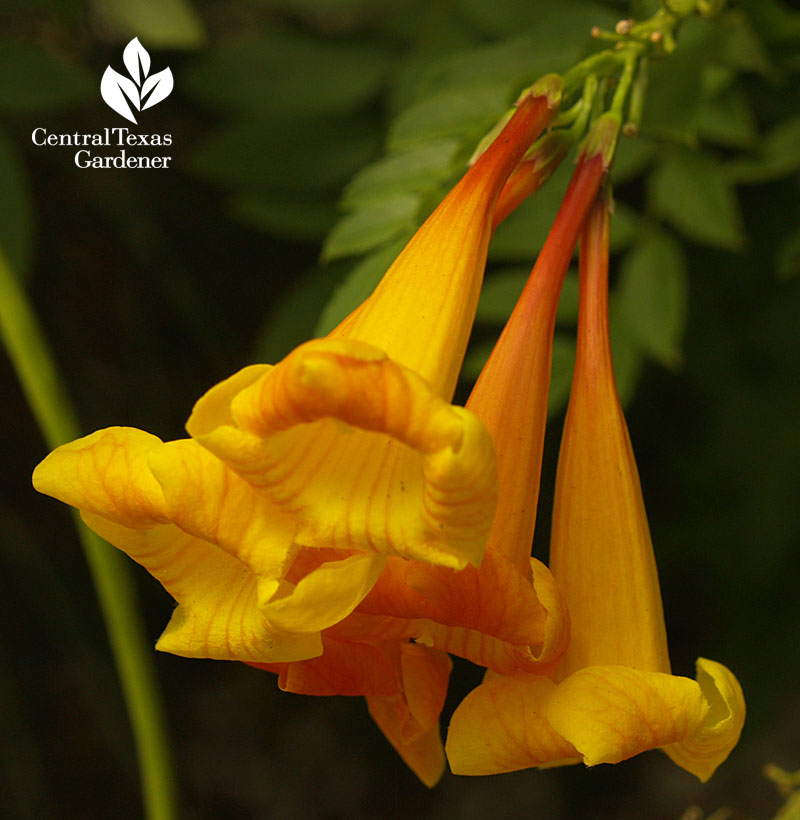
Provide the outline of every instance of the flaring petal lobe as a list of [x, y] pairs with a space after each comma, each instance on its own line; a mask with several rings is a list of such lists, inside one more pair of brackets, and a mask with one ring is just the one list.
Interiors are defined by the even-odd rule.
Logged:
[[385, 556], [370, 554], [360, 554], [338, 561], [327, 562], [307, 575], [295, 585], [285, 582], [274, 599], [261, 607], [272, 625], [287, 632], [314, 632], [323, 630], [339, 622], [352, 612], [374, 584], [385, 563]]
[[257, 578], [245, 565], [214, 545], [188, 534], [171, 524], [142, 529], [128, 528], [91, 513], [83, 513], [84, 520], [91, 529], [145, 567], [179, 603], [167, 627], [156, 645], [157, 649], [182, 656], [247, 661], [293, 661], [316, 656], [322, 652], [320, 634], [286, 634], [272, 628], [259, 608], [257, 600]]
[[680, 766], [704, 781], [708, 780], [737, 743], [744, 722], [745, 710], [743, 695], [737, 680], [724, 665], [700, 658], [697, 664], [698, 680], [662, 673], [647, 672], [620, 666], [597, 666], [579, 670], [560, 683], [545, 705], [545, 714], [552, 725], [582, 753], [585, 764], [615, 763], [650, 749], [661, 748]]
[[447, 756], [452, 772], [462, 775], [483, 775], [514, 771], [546, 764], [573, 762], [579, 755], [575, 748], [552, 728], [545, 716], [544, 706], [557, 686], [547, 677], [532, 675], [516, 675], [490, 678], [467, 695], [454, 713], [449, 727], [446, 745]]
[[697, 662], [697, 681], [710, 708], [703, 725], [699, 730], [679, 743], [667, 746], [663, 749], [675, 763], [698, 777], [703, 782], [707, 781], [736, 745], [743, 727], [746, 709], [743, 693], [739, 682], [727, 667], [715, 661], [701, 658]]
[[415, 373], [391, 361], [379, 350], [364, 343], [332, 338], [303, 344], [274, 368], [231, 399], [232, 423], [200, 433], [193, 424], [188, 427], [197, 440], [301, 523], [296, 539], [304, 545], [330, 548], [372, 550], [456, 568], [480, 562], [496, 502], [496, 478], [492, 440], [474, 414], [447, 404]]
[[645, 672], [623, 666], [595, 666], [578, 670], [559, 684], [545, 705], [546, 717], [556, 730], [578, 749], [587, 765], [620, 762], [644, 751], [679, 741], [695, 733], [703, 726], [709, 707], [697, 683], [691, 679], [663, 673]]
[[128, 527], [144, 528], [167, 522], [168, 518], [161, 489], [147, 467], [148, 452], [163, 443], [155, 436], [135, 428], [113, 427], [101, 430], [61, 446], [49, 454], [33, 471], [33, 484], [38, 491], [54, 497], [79, 509], [91, 512]]
[[269, 596], [277, 590], [278, 580], [283, 578], [299, 550], [294, 541], [295, 523], [268, 499], [192, 439], [169, 442], [152, 449], [148, 455], [148, 466], [161, 487], [170, 521], [186, 532], [215, 544], [247, 565], [261, 580], [261, 597]]

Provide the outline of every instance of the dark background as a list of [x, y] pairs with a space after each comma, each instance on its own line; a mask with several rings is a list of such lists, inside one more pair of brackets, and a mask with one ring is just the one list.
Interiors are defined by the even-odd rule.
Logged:
[[[747, 697], [748, 717], [740, 744], [709, 784], [700, 784], [656, 751], [616, 766], [523, 772], [489, 778], [446, 777], [432, 792], [420, 785], [373, 726], [362, 699], [300, 697], [279, 692], [272, 676], [238, 664], [156, 656], [178, 768], [183, 817], [250, 817], [268, 820], [420, 818], [678, 818], [695, 803], [708, 813], [727, 805], [735, 818], [772, 818], [780, 799], [761, 771], [766, 762], [800, 768], [798, 548], [800, 480], [800, 263], [798, 221], [800, 19], [779, 2], [736, 5], [720, 25], [717, 50], [681, 48], [666, 61], [641, 133], [650, 159], [621, 168], [615, 195], [634, 226], [617, 244], [615, 270], [636, 269], [637, 232], [658, 231], [680, 252], [679, 292], [666, 306], [670, 327], [633, 333], [624, 393], [659, 562], [674, 671], [691, 676], [698, 654], [719, 660], [736, 672]], [[86, 431], [117, 424], [141, 427], [166, 439], [180, 437], [192, 404], [208, 387], [252, 360], [274, 361], [313, 332], [325, 303], [361, 255], [403, 235], [406, 224], [327, 263], [320, 262], [321, 242], [337, 221], [340, 190], [355, 172], [383, 154], [388, 128], [444, 77], [466, 97], [495, 69], [484, 47], [501, 46], [521, 33], [532, 38], [531, 70], [564, 69], [586, 48], [588, 26], [628, 16], [627, 3], [436, 2], [287, 0], [156, 5], [52, 3], [4, 3], [0, 21], [0, 238], [31, 298]], [[135, 818], [141, 816], [135, 756], [99, 610], [68, 511], [30, 489], [30, 472], [46, 451], [6, 357], [0, 357], [3, 468], [0, 519], [0, 713], [2, 720], [0, 816], [25, 818]], [[138, 34], [157, 70], [169, 64], [176, 79], [173, 95], [141, 117], [143, 132], [172, 133], [173, 170], [78, 170], [69, 148], [36, 148], [29, 133], [40, 125], [55, 133], [90, 132], [125, 122], [99, 100], [99, 79], [107, 63], [122, 71], [121, 48]], [[535, 553], [544, 556], [563, 401], [553, 400]], [[154, 642], [173, 608], [170, 598], [143, 572], [132, 566], [148, 635]], [[697, 189], [663, 181], [685, 155], [711, 169]], [[458, 660], [443, 722], [480, 675]], [[725, 109], [715, 88], [699, 99], [690, 91], [724, 67]], [[620, 297], [620, 315], [646, 316], [641, 304]], [[476, 351], [498, 329], [488, 320], [476, 330]], [[722, 191], [718, 214], [702, 196], [715, 185]], [[570, 334], [568, 309], [559, 332]]]

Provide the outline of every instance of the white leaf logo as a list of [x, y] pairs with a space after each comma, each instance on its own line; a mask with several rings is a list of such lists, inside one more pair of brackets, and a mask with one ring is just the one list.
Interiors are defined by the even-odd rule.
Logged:
[[169, 67], [150, 75], [151, 56], [136, 37], [126, 45], [123, 54], [123, 61], [131, 80], [108, 66], [105, 71], [101, 83], [101, 94], [103, 99], [109, 106], [123, 117], [136, 124], [134, 109], [138, 111], [149, 108], [165, 99], [172, 92], [174, 85], [173, 76]]

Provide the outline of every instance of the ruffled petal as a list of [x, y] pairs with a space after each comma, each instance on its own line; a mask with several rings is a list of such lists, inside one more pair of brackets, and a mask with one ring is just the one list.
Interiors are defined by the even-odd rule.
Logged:
[[547, 567], [536, 559], [530, 559], [532, 582], [523, 577], [511, 563], [498, 553], [487, 553], [479, 569], [469, 567], [457, 573], [443, 568], [423, 566], [391, 559], [372, 591], [359, 608], [360, 613], [406, 619], [409, 625], [409, 634], [422, 643], [464, 658], [502, 674], [524, 671], [548, 674], [565, 650], [569, 639], [569, 618], [553, 578]]
[[727, 668], [716, 662], [700, 659], [698, 663], [698, 680], [661, 673], [645, 672], [621, 666], [596, 666], [577, 671], [560, 683], [545, 705], [546, 716], [553, 726], [581, 752], [587, 765], [619, 762], [649, 749], [663, 748], [676, 763], [705, 781], [726, 758], [737, 742], [743, 725], [745, 707], [740, 685]]
[[202, 444], [301, 523], [296, 539], [305, 545], [339, 549], [372, 550], [456, 568], [480, 563], [496, 502], [496, 479], [493, 448], [487, 432], [471, 412], [447, 404], [415, 373], [391, 361], [379, 350], [367, 344], [343, 339], [327, 339], [303, 344], [274, 368], [231, 399], [232, 423], [208, 429], [202, 401], [186, 428]]
[[560, 683], [545, 705], [546, 716], [555, 729], [581, 752], [586, 765], [620, 762], [644, 751], [679, 741], [695, 733], [703, 726], [709, 707], [697, 683], [689, 678], [654, 672], [644, 672], [624, 666], [594, 666], [579, 670]]
[[545, 717], [544, 706], [557, 686], [549, 678], [533, 675], [516, 675], [488, 679], [470, 693], [455, 710], [450, 723], [446, 745], [447, 758], [453, 773], [463, 775], [483, 775], [514, 771], [535, 766], [574, 762], [579, 756], [575, 748], [556, 732]]
[[258, 590], [260, 603], [264, 604], [277, 592], [279, 585], [299, 550], [294, 540], [296, 524], [265, 496], [237, 475], [221, 461], [192, 440], [181, 440], [154, 447], [148, 454], [147, 464], [161, 487], [169, 520], [186, 532], [215, 544], [238, 559], [259, 576]]
[[451, 721], [446, 748], [452, 770], [458, 774], [490, 774], [536, 766], [560, 765], [583, 759], [584, 764], [617, 763], [647, 750], [661, 748], [678, 764], [705, 782], [725, 759], [738, 741], [744, 719], [744, 701], [738, 682], [725, 666], [702, 658], [698, 662], [698, 680], [618, 666], [594, 666], [577, 671], [558, 684], [537, 674], [489, 678], [466, 697], [456, 710]]
[[124, 526], [135, 528], [145, 528], [169, 521], [161, 487], [148, 469], [147, 460], [149, 452], [163, 443], [157, 437], [134, 428], [113, 427], [101, 430], [61, 446], [49, 454], [33, 471], [33, 485], [37, 490], [82, 510], [97, 514]]
[[402, 692], [388, 697], [367, 697], [369, 714], [398, 753], [426, 786], [433, 787], [444, 773], [445, 761], [439, 727], [439, 716], [445, 700], [451, 666], [448, 655], [417, 644], [405, 644], [400, 647], [400, 665]]
[[82, 513], [84, 520], [91, 529], [145, 567], [179, 603], [167, 627], [156, 645], [159, 650], [183, 656], [245, 661], [292, 661], [317, 656], [323, 651], [319, 633], [297, 635], [284, 633], [272, 628], [257, 604], [257, 577], [243, 564], [224, 551], [169, 524], [143, 529], [128, 528], [92, 513]]
[[703, 782], [707, 781], [722, 762], [726, 759], [737, 743], [743, 727], [746, 709], [742, 690], [738, 681], [728, 668], [717, 662], [701, 658], [697, 662], [697, 681], [710, 708], [703, 726], [695, 733], [681, 742], [664, 747], [665, 751], [675, 763], [695, 775]]
[[351, 613], [373, 586], [385, 563], [385, 556], [366, 554], [353, 556], [340, 561], [327, 562], [301, 579], [296, 585], [285, 582], [274, 599], [262, 607], [264, 614], [274, 626], [287, 632], [318, 632], [335, 624]]
[[272, 364], [253, 364], [245, 367], [207, 390], [194, 405], [187, 427], [191, 426], [198, 429], [210, 430], [227, 425], [233, 425], [233, 420], [231, 413], [231, 402], [234, 396], [258, 380], [272, 369]]

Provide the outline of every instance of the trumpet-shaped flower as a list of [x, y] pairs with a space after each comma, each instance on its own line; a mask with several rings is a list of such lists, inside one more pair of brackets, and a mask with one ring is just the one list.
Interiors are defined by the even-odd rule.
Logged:
[[[524, 95], [502, 133], [416, 233], [372, 295], [327, 337], [303, 344], [276, 365], [249, 366], [216, 386], [198, 401], [186, 426], [191, 438], [167, 443], [136, 429], [110, 428], [58, 448], [33, 473], [36, 488], [78, 508], [87, 524], [150, 571], [180, 603], [157, 647], [178, 654], [273, 664], [313, 658], [323, 653], [322, 632], [347, 617], [373, 586], [389, 555], [458, 569], [481, 562], [496, 503], [495, 457], [490, 437], [473, 412], [449, 405], [477, 304], [495, 203], [510, 173], [555, 112], [560, 96], [560, 80], [550, 77]], [[308, 573], [299, 571], [303, 549], [326, 554]]]
[[[559, 294], [580, 228], [608, 169], [603, 147], [616, 136], [605, 121], [597, 128], [606, 135], [583, 152], [554, 224], [535, 265], [528, 284], [466, 404], [488, 428], [497, 451], [500, 493], [496, 515], [482, 564], [456, 572], [449, 568], [390, 557], [377, 583], [352, 615], [324, 633], [325, 654], [312, 660], [267, 666], [279, 675], [282, 689], [312, 694], [366, 694], [371, 715], [406, 762], [429, 786], [441, 776], [445, 762], [437, 723], [447, 687], [447, 651], [500, 673], [551, 671], [566, 647], [569, 631], [566, 610], [547, 566], [530, 557], [546, 419], [553, 333]], [[414, 693], [428, 691], [425, 711]], [[408, 639], [416, 640], [412, 663]], [[512, 187], [511, 195], [518, 199], [518, 188]]]
[[662, 748], [676, 763], [706, 781], [738, 741], [744, 718], [744, 703], [738, 680], [722, 664], [701, 658], [697, 663], [697, 680], [671, 675], [658, 578], [637, 469], [613, 376], [607, 319], [608, 241], [608, 207], [602, 196], [588, 217], [581, 240], [579, 329], [575, 371], [560, 453], [553, 515], [551, 567], [569, 608], [572, 638], [554, 676], [520, 675], [489, 678], [466, 697], [453, 716], [447, 742], [448, 757], [454, 773], [485, 774], [582, 760], [588, 765], [619, 762], [648, 749]]

